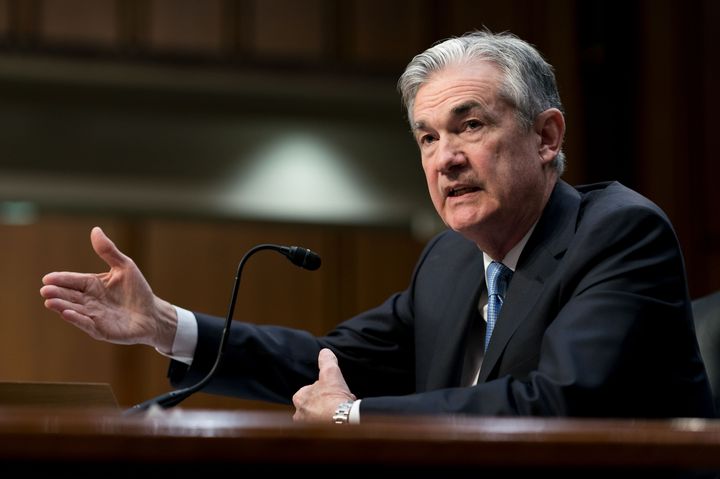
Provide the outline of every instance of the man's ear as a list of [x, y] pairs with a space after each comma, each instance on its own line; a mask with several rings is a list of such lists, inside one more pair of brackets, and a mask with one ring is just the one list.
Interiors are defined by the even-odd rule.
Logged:
[[536, 118], [534, 127], [536, 132], [539, 136], [538, 153], [544, 162], [548, 162], [555, 158], [561, 149], [563, 141], [565, 129], [565, 123], [564, 116], [561, 111], [555, 108], [551, 108], [539, 114]]

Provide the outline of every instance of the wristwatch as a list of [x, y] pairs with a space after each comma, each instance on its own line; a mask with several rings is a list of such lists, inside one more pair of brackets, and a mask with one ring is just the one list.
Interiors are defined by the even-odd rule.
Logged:
[[349, 419], [350, 411], [354, 402], [355, 401], [345, 401], [338, 405], [332, 418], [334, 424], [345, 424], [349, 423]]

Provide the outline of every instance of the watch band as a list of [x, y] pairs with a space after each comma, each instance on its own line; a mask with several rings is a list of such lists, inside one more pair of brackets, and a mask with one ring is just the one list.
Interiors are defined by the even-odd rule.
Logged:
[[345, 401], [338, 405], [332, 418], [334, 424], [345, 424], [349, 423], [349, 417], [352, 406], [355, 401]]

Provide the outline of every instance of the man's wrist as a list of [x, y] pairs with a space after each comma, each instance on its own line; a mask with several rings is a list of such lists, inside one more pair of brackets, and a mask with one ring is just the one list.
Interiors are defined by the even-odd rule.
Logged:
[[197, 345], [198, 331], [198, 327], [196, 317], [192, 312], [176, 306], [173, 307], [176, 313], [177, 322], [174, 341], [169, 352], [156, 348], [159, 353], [188, 365], [192, 364], [194, 353]]
[[345, 401], [339, 404], [334, 413], [332, 419], [334, 424], [348, 424], [350, 417], [350, 412], [355, 401], [349, 400], [351, 401]]
[[173, 345], [177, 330], [178, 324], [178, 318], [176, 308], [170, 303], [155, 296], [154, 300], [155, 308], [152, 318], [155, 326], [154, 334], [155, 338], [151, 338], [151, 345], [163, 354], [167, 355], [171, 355], [173, 350]]

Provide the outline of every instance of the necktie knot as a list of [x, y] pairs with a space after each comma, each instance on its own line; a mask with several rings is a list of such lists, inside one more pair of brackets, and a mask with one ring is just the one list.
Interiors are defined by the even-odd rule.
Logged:
[[485, 351], [487, 351], [494, 327], [500, 313], [500, 310], [503, 304], [505, 294], [512, 274], [512, 270], [503, 264], [498, 262], [493, 261], [488, 265], [487, 272], [488, 307], [487, 312], [487, 324], [485, 342]]
[[492, 261], [488, 266], [487, 274], [488, 278], [488, 295], [495, 295], [504, 296], [506, 290], [512, 273], [512, 270], [500, 262]]

